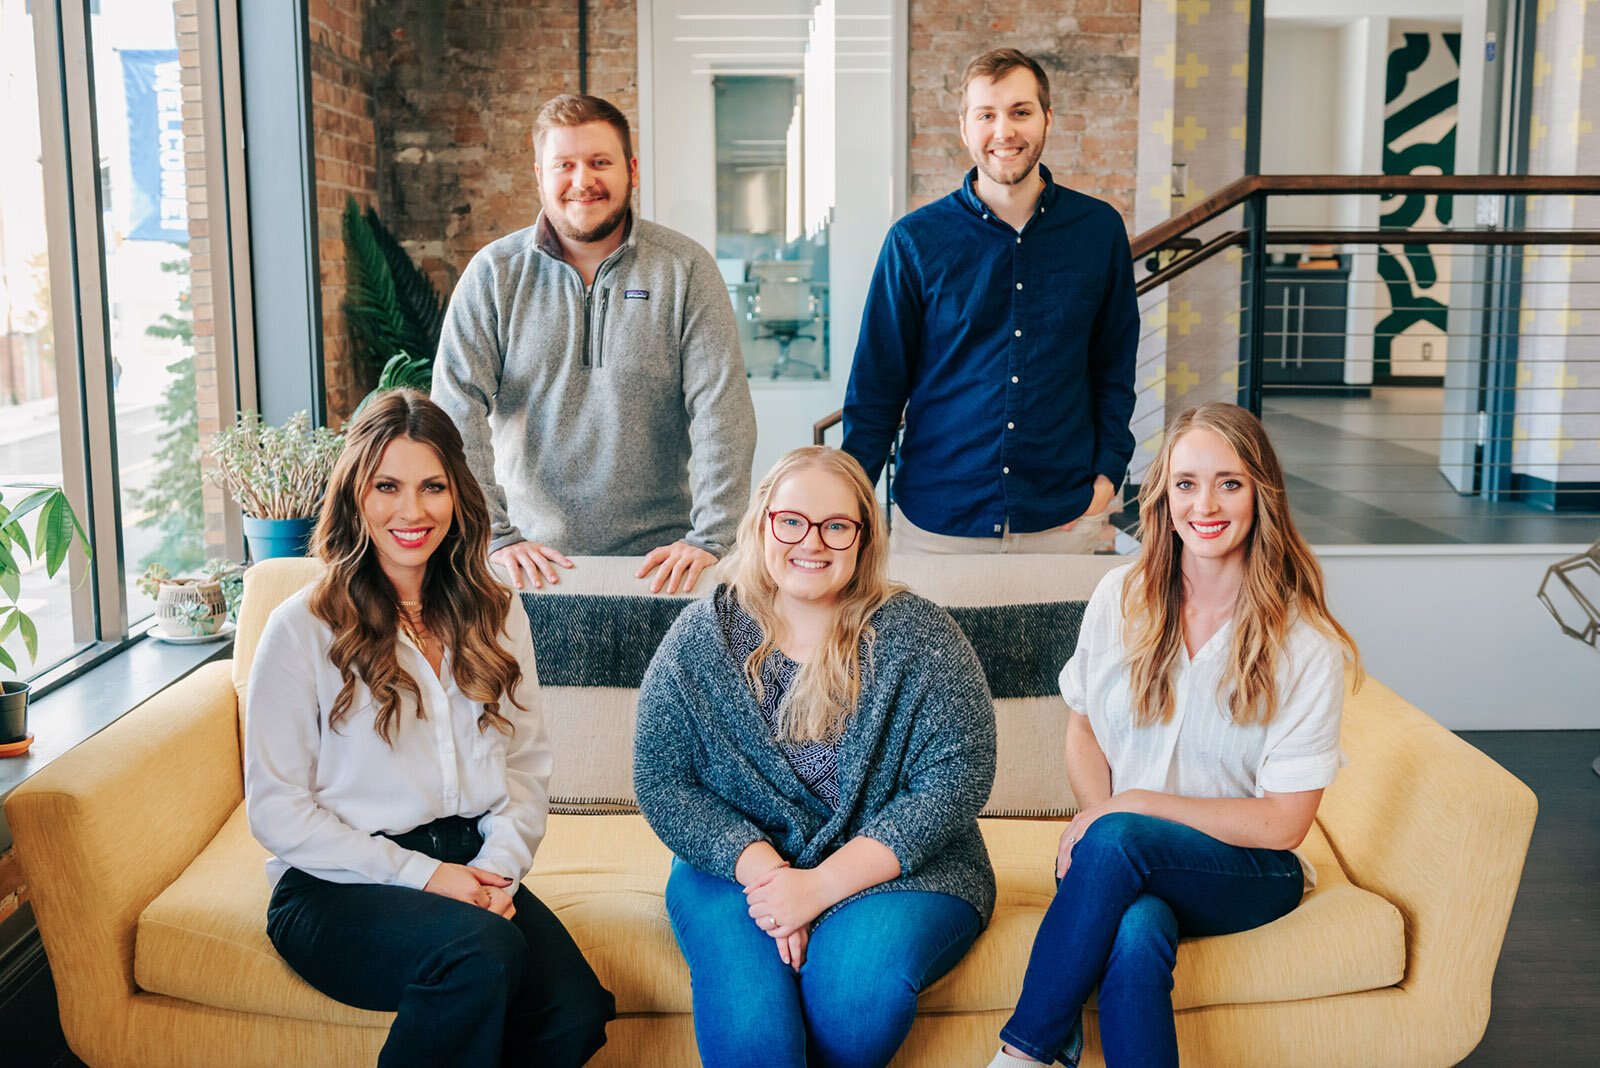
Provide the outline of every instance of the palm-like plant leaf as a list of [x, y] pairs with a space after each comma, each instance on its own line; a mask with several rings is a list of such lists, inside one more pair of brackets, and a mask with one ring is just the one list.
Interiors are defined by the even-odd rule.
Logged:
[[445, 310], [443, 299], [429, 278], [412, 260], [394, 236], [382, 223], [375, 210], [368, 207], [364, 219], [388, 265], [400, 308], [405, 319], [407, 336], [402, 348], [407, 354], [431, 361], [436, 353]]
[[347, 293], [343, 306], [353, 347], [360, 358], [373, 367], [380, 367], [393, 352], [403, 348], [403, 340], [407, 332], [405, 318], [388, 264], [378, 244], [353, 198], [348, 198], [343, 218], [343, 233], [346, 247]]
[[344, 305], [352, 348], [372, 368], [384, 367], [396, 352], [431, 363], [436, 353], [446, 303], [429, 278], [419, 269], [370, 207], [363, 214], [353, 198], [348, 198], [342, 221], [347, 263], [347, 296]]

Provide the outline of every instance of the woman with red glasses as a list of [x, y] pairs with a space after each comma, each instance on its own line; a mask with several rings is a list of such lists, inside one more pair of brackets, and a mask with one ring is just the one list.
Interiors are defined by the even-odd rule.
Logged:
[[777, 1068], [887, 1065], [911, 1028], [918, 993], [959, 961], [992, 912], [996, 884], [975, 818], [990, 793], [995, 767], [995, 713], [975, 653], [946, 612], [887, 580], [887, 539], [880, 510], [861, 466], [843, 452], [812, 446], [788, 453], [762, 481], [738, 530], [727, 582], [683, 612], [661, 645], [641, 687], [634, 777], [642, 813], [676, 856], [666, 889], [668, 915], [691, 972], [695, 1032], [706, 1068], [757, 1064]]

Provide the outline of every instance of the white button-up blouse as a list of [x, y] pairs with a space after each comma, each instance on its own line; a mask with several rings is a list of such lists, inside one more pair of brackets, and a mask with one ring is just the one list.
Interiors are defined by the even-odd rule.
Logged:
[[541, 714], [531, 630], [519, 598], [513, 596], [500, 643], [520, 663], [523, 675], [513, 702], [502, 698], [499, 711], [516, 727], [512, 735], [477, 727], [483, 705], [465, 696], [454, 683], [448, 650], [437, 677], [421, 652], [403, 635], [398, 639], [400, 663], [418, 683], [426, 716], [419, 720], [414, 698], [404, 694], [389, 745], [374, 730], [376, 708], [370, 690], [358, 678], [350, 711], [334, 730], [327, 720], [343, 681], [328, 656], [333, 632], [310, 611], [305, 589], [274, 610], [265, 628], [251, 669], [246, 706], [244, 778], [249, 822], [255, 838], [274, 854], [266, 868], [273, 886], [290, 866], [331, 882], [425, 886], [440, 862], [377, 835], [404, 832], [445, 816], [475, 817], [485, 844], [471, 864], [518, 881], [527, 872], [546, 828], [552, 756]]
[[[1061, 692], [1071, 711], [1086, 715], [1110, 767], [1113, 793], [1141, 789], [1192, 797], [1237, 798], [1320, 789], [1330, 785], [1343, 761], [1338, 743], [1345, 688], [1343, 649], [1337, 642], [1302, 619], [1292, 624], [1276, 670], [1277, 706], [1268, 724], [1236, 724], [1231, 718], [1221, 685], [1227, 672], [1232, 623], [1225, 623], [1192, 658], [1182, 652], [1174, 681], [1175, 709], [1169, 721], [1139, 727], [1134, 721], [1124, 643], [1121, 592], [1132, 564], [1106, 574], [1087, 605], [1075, 653], [1060, 675]], [[1308, 884], [1315, 878], [1307, 865]]]

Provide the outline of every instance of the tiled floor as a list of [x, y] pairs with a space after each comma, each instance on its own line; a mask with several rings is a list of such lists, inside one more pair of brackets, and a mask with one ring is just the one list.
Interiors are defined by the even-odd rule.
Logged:
[[1438, 445], [1443, 390], [1434, 388], [1376, 387], [1370, 397], [1268, 396], [1262, 416], [1284, 463], [1296, 520], [1306, 538], [1315, 545], [1366, 544], [1464, 544], [1591, 543], [1600, 533], [1600, 517], [1592, 513], [1554, 513], [1525, 504], [1492, 502], [1458, 494], [1440, 473]]

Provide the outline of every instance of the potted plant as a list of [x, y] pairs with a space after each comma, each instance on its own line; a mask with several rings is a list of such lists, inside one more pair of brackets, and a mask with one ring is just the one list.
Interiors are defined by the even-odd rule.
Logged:
[[162, 564], [151, 564], [136, 582], [141, 591], [156, 602], [156, 630], [169, 637], [198, 637], [216, 634], [228, 617], [226, 600], [219, 582], [210, 578], [175, 577]]
[[[5, 503], [4, 490], [0, 488], [0, 589], [6, 600], [0, 602], [0, 665], [8, 675], [18, 673], [17, 661], [5, 643], [17, 636], [30, 663], [37, 657], [38, 639], [36, 624], [20, 607], [22, 559], [43, 562], [47, 577], [54, 577], [64, 562], [76, 536], [87, 555], [92, 551], [87, 537], [61, 488], [36, 484], [13, 484], [13, 488], [29, 491], [13, 509]], [[0, 680], [0, 755], [14, 755], [25, 750], [31, 738], [26, 726], [30, 684], [20, 679]], [[34, 512], [39, 514], [31, 543], [21, 521]]]
[[267, 426], [257, 412], [241, 412], [235, 425], [218, 432], [208, 449], [216, 465], [217, 478], [243, 510], [243, 526], [252, 560], [306, 555], [310, 537], [332, 467], [343, 446], [343, 435], [325, 427], [313, 427], [307, 412], [297, 412], [281, 426]]

